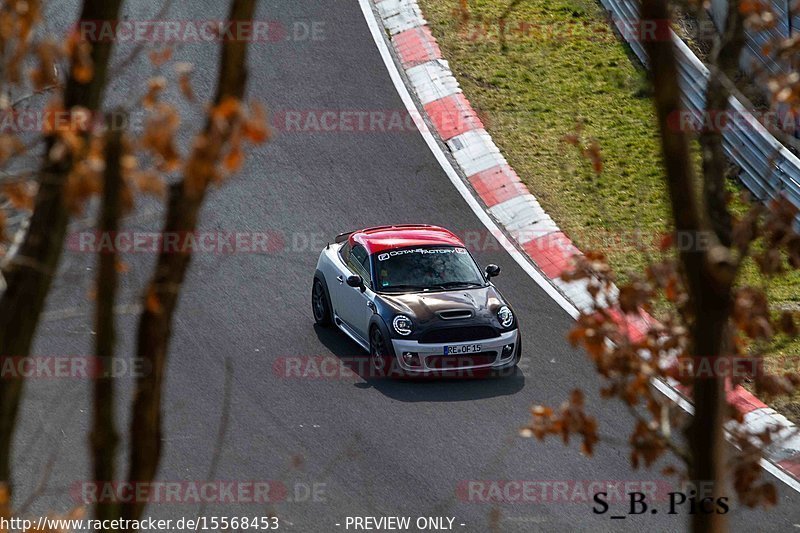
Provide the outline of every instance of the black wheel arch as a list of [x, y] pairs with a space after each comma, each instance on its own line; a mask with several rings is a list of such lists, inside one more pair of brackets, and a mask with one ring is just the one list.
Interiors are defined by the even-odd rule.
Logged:
[[387, 325], [383, 319], [378, 313], [374, 313], [370, 319], [368, 331], [371, 332], [373, 327], [377, 327], [383, 336], [389, 353], [392, 357], [396, 357], [392, 341], [392, 336]]
[[333, 321], [334, 310], [331, 299], [330, 294], [326, 280], [324, 275], [320, 269], [316, 269], [314, 276], [314, 280], [319, 280], [322, 285], [328, 309], [331, 315], [331, 321]]

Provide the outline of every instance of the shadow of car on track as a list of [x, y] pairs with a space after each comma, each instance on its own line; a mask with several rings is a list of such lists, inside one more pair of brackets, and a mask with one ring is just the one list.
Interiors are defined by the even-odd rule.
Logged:
[[477, 372], [468, 372], [461, 375], [452, 375], [429, 377], [386, 377], [376, 372], [370, 364], [368, 355], [336, 328], [325, 328], [314, 324], [314, 330], [321, 343], [334, 355], [339, 359], [341, 367], [333, 377], [352, 381], [357, 388], [373, 388], [390, 398], [406, 402], [457, 402], [511, 395], [523, 390], [525, 383], [524, 373], [518, 368], [507, 370], [501, 373]]

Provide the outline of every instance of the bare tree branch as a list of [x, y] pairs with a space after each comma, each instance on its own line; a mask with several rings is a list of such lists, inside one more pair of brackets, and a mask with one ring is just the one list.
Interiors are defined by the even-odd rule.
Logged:
[[[191, 251], [174, 253], [166, 250], [159, 255], [153, 276], [146, 289], [144, 310], [140, 318], [137, 343], [137, 354], [148, 362], [151, 372], [137, 379], [130, 433], [132, 445], [128, 480], [134, 483], [149, 482], [154, 479], [160, 462], [162, 439], [161, 395], [173, 316], [182, 283], [191, 259]], [[170, 187], [168, 207], [162, 234], [188, 234], [196, 231], [198, 218], [207, 189], [208, 183], [196, 184], [190, 183], [186, 171], [183, 180]], [[247, 43], [226, 38], [222, 47], [222, 54], [214, 104], [218, 105], [230, 99], [241, 101], [245, 90]], [[209, 141], [216, 128], [213, 118], [209, 116], [203, 132], [198, 136], [186, 170], [194, 164], [216, 164], [221, 155], [222, 145]], [[255, 9], [255, 0], [233, 0], [229, 16], [230, 21], [251, 20]], [[128, 502], [123, 505], [122, 516], [127, 519], [136, 519], [142, 515], [144, 502]]]
[[[13, 260], [5, 264], [2, 272], [8, 286], [0, 299], [0, 356], [28, 356], [41, 312], [61, 255], [68, 217], [62, 193], [66, 179], [75, 163], [72, 157], [52, 158], [52, 150], [57, 138], [50, 136], [47, 140], [40, 174], [41, 182], [26, 238]], [[75, 78], [70, 71], [64, 95], [64, 104], [67, 111], [78, 105], [94, 113], [99, 108], [106, 81], [107, 67], [112, 47], [111, 42], [97, 42], [90, 48], [94, 76], [85, 83]], [[14, 425], [23, 388], [23, 378], [0, 380], [0, 483], [7, 483], [10, 488], [11, 474], [10, 459]], [[117, 20], [121, 0], [85, 0], [81, 13], [81, 20]]]
[[[118, 437], [114, 421], [114, 408], [115, 404], [113, 378], [98, 374], [93, 381], [93, 415], [90, 441], [92, 452], [94, 480], [98, 483], [111, 482], [115, 479], [115, 461]], [[117, 252], [100, 250], [98, 254], [97, 299], [95, 318], [95, 354], [99, 372], [104, 372], [109, 368], [115, 345], [114, 307], [118, 283], [117, 266]], [[118, 231], [121, 210], [122, 174], [121, 161], [123, 154], [122, 128], [113, 128], [106, 134], [104, 183], [102, 203], [98, 231], [111, 236]], [[102, 520], [110, 520], [116, 516], [116, 505], [112, 502], [98, 502], [95, 506], [95, 518]]]
[[35, 489], [34, 490], [16, 511], [16, 514], [20, 516], [27, 514], [30, 508], [37, 499], [43, 495], [52, 474], [53, 467], [55, 463], [58, 454], [58, 450], [54, 449], [50, 454], [46, 463], [39, 481]]
[[[225, 377], [223, 387], [223, 399], [222, 403], [220, 421], [212, 459], [207, 475], [207, 479], [214, 479], [220, 461], [226, 435], [227, 435], [230, 418], [231, 398], [233, 374], [233, 365], [230, 358], [225, 358]], [[198, 512], [198, 516], [204, 516], [208, 504], [204, 500]]]
[[[644, 44], [650, 60], [655, 109], [660, 132], [663, 158], [672, 213], [677, 232], [698, 237], [704, 230], [704, 222], [701, 217], [694, 192], [695, 178], [689, 151], [687, 133], [669, 125], [669, 118], [680, 114], [681, 106], [677, 60], [672, 39], [645, 39]], [[683, 247], [680, 251], [680, 260], [688, 290], [691, 327], [692, 352], [695, 357], [706, 358], [721, 355], [732, 305], [731, 293], [734, 271], [727, 248], [714, 242], [708, 250], [697, 247]], [[695, 481], [712, 482], [714, 498], [723, 496], [726, 463], [723, 425], [725, 402], [724, 380], [718, 376], [697, 378], [694, 383], [693, 397], [695, 408], [694, 416], [687, 430], [687, 436], [692, 457], [690, 476]], [[641, 19], [664, 24], [670, 17], [666, 0], [642, 0]], [[727, 523], [724, 515], [699, 513], [692, 516], [692, 531], [724, 531]]]
[[738, 61], [745, 42], [743, 23], [739, 0], [729, 0], [725, 28], [720, 40], [712, 52], [709, 64], [710, 75], [707, 86], [705, 111], [707, 120], [702, 121], [707, 125], [701, 133], [700, 138], [702, 149], [703, 173], [703, 191], [704, 201], [710, 224], [721, 244], [729, 248], [732, 243], [732, 218], [727, 206], [725, 183], [727, 160], [724, 154], [722, 131], [715, 125], [721, 123], [715, 117], [728, 111], [731, 93], [729, 81], [733, 79], [739, 69]]
[[[129, 52], [127, 56], [113, 65], [113, 70], [118, 73], [128, 68], [141, 54], [144, 50], [146, 41], [143, 41], [136, 44], [133, 49]], [[152, 18], [152, 20], [162, 20], [166, 15], [172, 6], [174, 0], [167, 0], [162, 3], [160, 8]]]
[[505, 53], [508, 49], [506, 37], [506, 32], [507, 18], [516, 7], [525, 0], [511, 0], [509, 4], [503, 10], [498, 18], [499, 30], [499, 38], [501, 46], [501, 51]]

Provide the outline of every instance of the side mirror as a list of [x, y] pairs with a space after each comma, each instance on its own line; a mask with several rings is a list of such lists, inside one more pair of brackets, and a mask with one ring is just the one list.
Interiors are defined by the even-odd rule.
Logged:
[[493, 264], [489, 264], [486, 268], [485, 273], [486, 273], [486, 277], [489, 278], [495, 277], [499, 275], [501, 271], [501, 268], [497, 265]]
[[348, 286], [355, 288], [360, 288], [364, 292], [364, 284], [361, 276], [357, 275], [350, 275], [346, 281]]

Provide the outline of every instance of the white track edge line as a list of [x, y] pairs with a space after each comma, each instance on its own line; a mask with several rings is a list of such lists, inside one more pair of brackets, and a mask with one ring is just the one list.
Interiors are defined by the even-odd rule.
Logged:
[[[489, 229], [505, 250], [532, 279], [561, 307], [575, 320], [579, 315], [577, 308], [562, 295], [522, 254], [509, 240], [505, 234], [479, 204], [462, 180], [428, 128], [422, 127], [415, 121], [424, 140], [454, 186], [481, 222]], [[408, 112], [413, 116], [419, 112], [401, 76], [383, 35], [383, 29], [379, 24], [372, 9], [371, 0], [358, 0], [360, 6], [371, 34], [393, 83]], [[760, 464], [764, 469], [800, 494], [800, 482], [789, 475], [769, 460], [761, 458]], [[671, 387], [660, 380], [652, 380], [653, 385], [668, 398], [689, 413], [693, 413], [693, 406]]]

